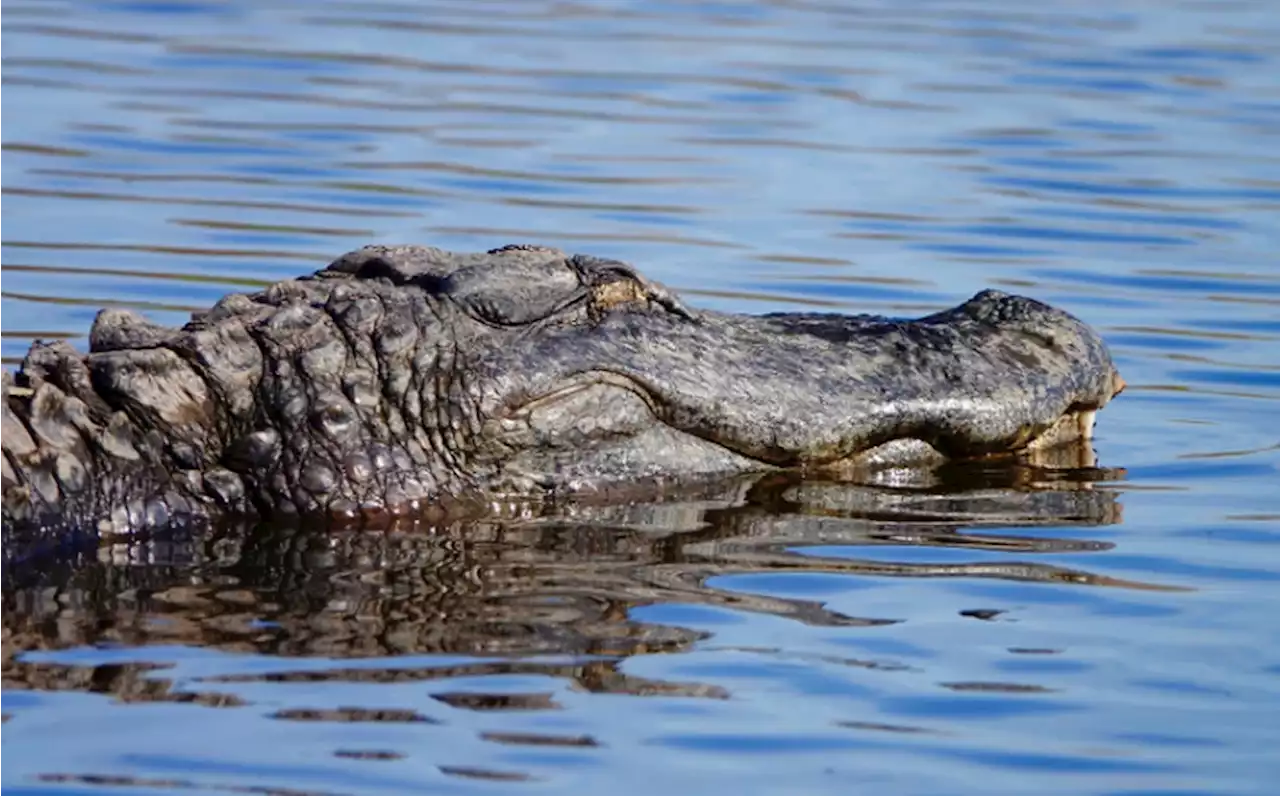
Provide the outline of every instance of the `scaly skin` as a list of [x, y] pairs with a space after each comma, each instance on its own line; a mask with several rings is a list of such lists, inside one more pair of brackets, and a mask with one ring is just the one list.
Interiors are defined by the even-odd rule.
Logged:
[[672, 294], [622, 263], [524, 245], [464, 255], [425, 247], [377, 247], [351, 252], [312, 276], [280, 282], [255, 295], [229, 295], [179, 330], [155, 325], [129, 312], [104, 310], [94, 322], [87, 356], [60, 342], [34, 344], [16, 378], [5, 374], [3, 410], [3, 518], [8, 530], [72, 528], [123, 532], [212, 516], [352, 518], [419, 513], [507, 496], [586, 495], [776, 468], [848, 472], [1014, 452], [1088, 435], [1092, 417], [1123, 385], [1099, 336], [1071, 315], [1026, 298], [985, 291], [956, 308], [913, 321], [813, 313], [752, 316], [686, 309]]

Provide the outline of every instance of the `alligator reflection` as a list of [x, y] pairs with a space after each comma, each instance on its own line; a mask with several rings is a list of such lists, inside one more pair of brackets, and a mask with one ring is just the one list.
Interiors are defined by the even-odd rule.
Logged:
[[[183, 644], [282, 656], [364, 657], [422, 653], [468, 654], [487, 658], [470, 665], [417, 669], [361, 667], [271, 675], [276, 679], [432, 679], [501, 672], [536, 672], [570, 678], [589, 691], [724, 696], [716, 687], [648, 681], [618, 671], [617, 661], [634, 654], [685, 651], [700, 638], [695, 631], [634, 621], [631, 609], [657, 603], [722, 605], [822, 625], [885, 624], [893, 619], [844, 615], [815, 602], [728, 591], [707, 585], [713, 576], [773, 570], [847, 573], [851, 576], [978, 577], [1150, 589], [1167, 587], [1116, 579], [1051, 564], [1018, 560], [1018, 555], [1110, 550], [1109, 542], [1018, 534], [1017, 527], [1110, 525], [1121, 521], [1116, 492], [1095, 483], [1116, 473], [1091, 469], [1053, 471], [1009, 467], [969, 470], [934, 484], [889, 488], [776, 476], [724, 485], [715, 491], [654, 504], [550, 510], [531, 515], [404, 530], [328, 533], [279, 528], [221, 528], [196, 538], [103, 546], [95, 558], [44, 571], [35, 582], [17, 583], [11, 572], [4, 589], [4, 686], [108, 691], [126, 699], [170, 699], [234, 705], [224, 694], [170, 694], [166, 682], [145, 676], [146, 665], [116, 665], [85, 669], [20, 662], [17, 658], [25, 650], [96, 644]], [[808, 555], [805, 546], [926, 546], [1006, 552], [1009, 561], [933, 564]], [[534, 655], [554, 655], [561, 663], [522, 659]]]

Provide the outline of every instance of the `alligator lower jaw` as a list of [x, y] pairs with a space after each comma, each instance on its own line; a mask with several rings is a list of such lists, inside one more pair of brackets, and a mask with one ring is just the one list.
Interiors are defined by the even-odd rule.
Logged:
[[[1098, 406], [1074, 406], [1046, 428], [1037, 432], [1026, 428], [1021, 444], [1015, 444], [1008, 449], [975, 456], [974, 460], [1021, 459], [1031, 465], [1054, 469], [1095, 467], [1096, 458], [1091, 444]], [[932, 468], [946, 463], [950, 458], [924, 440], [912, 438], [895, 439], [836, 462], [815, 468], [826, 473], [853, 475], [889, 468]]]
[[[966, 458], [970, 461], [1015, 461], [1046, 469], [1068, 469], [1091, 468], [1097, 464], [1091, 441], [1097, 408], [1073, 408], [1044, 430], [1027, 441], [1020, 446]], [[898, 485], [931, 483], [933, 470], [953, 460], [924, 440], [913, 438], [895, 439], [841, 460], [812, 468], [817, 472], [838, 478], [882, 482], [887, 474], [892, 473], [892, 483]]]
[[1047, 429], [1036, 436], [1021, 450], [1036, 452], [1068, 444], [1089, 442], [1092, 438], [1096, 419], [1097, 408], [1079, 407], [1067, 412]]

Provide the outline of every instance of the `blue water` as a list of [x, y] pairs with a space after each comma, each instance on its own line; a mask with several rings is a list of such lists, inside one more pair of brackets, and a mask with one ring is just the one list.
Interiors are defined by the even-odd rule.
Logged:
[[750, 312], [802, 307], [915, 315], [954, 304], [986, 286], [1027, 293], [1070, 309], [1104, 333], [1130, 388], [1098, 417], [1097, 469], [1030, 484], [992, 478], [931, 491], [793, 483], [704, 503], [642, 507], [565, 522], [511, 518], [411, 533], [293, 537], [260, 530], [101, 548], [73, 570], [3, 587], [3, 785], [15, 793], [287, 792], [292, 793], [857, 793], [1266, 794], [1280, 778], [1280, 89], [1280, 8], [1271, 2], [1080, 2], [1058, 7], [1001, 0], [933, 2], [549, 2], [506, 0], [275, 3], [17, 1], [4, 4], [3, 360], [16, 365], [33, 338], [66, 337], [79, 347], [99, 306], [129, 306], [173, 324], [225, 294], [314, 269], [368, 242], [420, 242], [469, 251], [521, 240], [628, 260], [701, 306]]

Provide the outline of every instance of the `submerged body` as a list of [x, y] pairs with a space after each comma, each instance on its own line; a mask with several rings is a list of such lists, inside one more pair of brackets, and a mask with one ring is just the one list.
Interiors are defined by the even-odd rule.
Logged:
[[1124, 386], [1100, 337], [1076, 318], [1034, 300], [986, 290], [956, 308], [913, 321], [819, 313], [744, 315], [692, 310], [623, 263], [523, 245], [464, 255], [430, 248], [372, 246], [349, 253], [312, 276], [280, 282], [254, 295], [230, 295], [180, 329], [159, 326], [129, 312], [104, 310], [94, 322], [87, 356], [60, 342], [34, 345], [16, 378], [5, 374], [3, 410], [3, 512], [6, 528], [79, 527], [118, 532], [215, 515], [347, 517], [413, 513], [493, 497], [592, 493], [637, 484], [669, 483], [772, 468], [853, 471], [904, 463], [927, 467], [945, 460], [1015, 452], [1089, 437], [1093, 416]]

